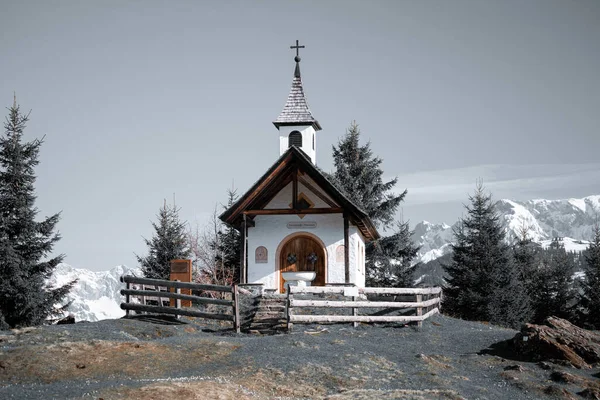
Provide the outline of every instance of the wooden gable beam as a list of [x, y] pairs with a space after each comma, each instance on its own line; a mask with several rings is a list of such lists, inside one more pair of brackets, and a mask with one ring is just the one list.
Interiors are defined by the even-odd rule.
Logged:
[[302, 177], [298, 177], [298, 181], [304, 185], [306, 187], [313, 193], [323, 201], [331, 207], [339, 207], [339, 205], [337, 204], [322, 193], [304, 178]]
[[263, 209], [247, 210], [242, 213], [248, 215], [283, 215], [306, 214], [330, 214], [343, 213], [343, 208], [331, 208], [320, 208], [294, 209], [291, 208], [287, 209]]
[[248, 209], [260, 209], [267, 205], [270, 200], [283, 188], [292, 181], [293, 177], [292, 175], [293, 171], [291, 166], [287, 165], [285, 169], [282, 169], [276, 178], [272, 178], [268, 186], [262, 188], [262, 190], [255, 195], [252, 201], [248, 202], [245, 208]]
[[292, 184], [293, 182], [292, 191], [292, 207], [294, 210], [298, 209], [298, 170], [297, 165], [296, 167], [292, 174]]
[[[275, 177], [289, 166], [288, 159], [289, 161], [289, 157], [287, 157], [271, 172], [269, 176], [265, 179], [255, 188], [254, 193], [260, 193], [268, 187]], [[248, 208], [248, 205], [255, 200], [256, 196], [250, 196], [240, 203], [232, 213], [232, 215], [239, 214], [245, 209]]]

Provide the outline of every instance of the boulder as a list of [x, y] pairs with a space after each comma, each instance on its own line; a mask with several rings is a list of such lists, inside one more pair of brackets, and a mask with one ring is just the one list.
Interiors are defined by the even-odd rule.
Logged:
[[57, 325], [68, 324], [73, 324], [75, 323], [75, 319], [74, 315], [70, 314], [68, 316], [64, 318], [59, 320], [57, 323]]
[[517, 335], [512, 339], [517, 352], [526, 359], [537, 360], [564, 360], [577, 368], [591, 368], [593, 364], [600, 363], [600, 334], [594, 331], [590, 331], [577, 327], [566, 320], [554, 317], [548, 317], [543, 325], [525, 324]]

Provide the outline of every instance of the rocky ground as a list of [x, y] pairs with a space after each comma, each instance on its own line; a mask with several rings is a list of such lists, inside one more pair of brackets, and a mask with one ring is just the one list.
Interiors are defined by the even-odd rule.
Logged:
[[187, 319], [178, 325], [158, 319], [140, 320], [125, 319], [30, 328], [0, 332], [0, 399], [73, 399], [77, 398], [112, 399], [359, 399], [535, 399], [554, 398], [573, 399], [594, 398], [592, 392], [600, 386], [600, 365], [585, 369], [577, 369], [568, 364], [538, 363], [517, 360], [506, 341], [515, 337], [515, 331], [438, 315], [427, 320], [422, 327], [390, 325], [363, 325], [355, 329], [348, 325], [296, 325], [293, 333], [267, 336], [233, 333], [220, 326], [206, 325], [204, 321]]

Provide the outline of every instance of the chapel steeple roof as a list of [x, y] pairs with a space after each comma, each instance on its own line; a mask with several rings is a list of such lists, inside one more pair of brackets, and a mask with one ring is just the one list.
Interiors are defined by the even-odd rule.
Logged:
[[296, 39], [296, 46], [289, 47], [296, 50], [296, 57], [294, 58], [296, 63], [293, 81], [286, 103], [282, 111], [278, 117], [273, 123], [279, 130], [279, 126], [304, 125], [311, 125], [317, 131], [322, 130], [319, 122], [313, 117], [306, 100], [303, 88], [300, 71], [300, 64], [301, 59], [298, 52], [299, 48], [303, 48], [306, 46], [300, 46]]

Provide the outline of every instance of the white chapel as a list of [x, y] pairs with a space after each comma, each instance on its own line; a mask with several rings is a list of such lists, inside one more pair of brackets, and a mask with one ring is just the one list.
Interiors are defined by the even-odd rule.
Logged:
[[379, 234], [367, 214], [340, 192], [316, 166], [317, 133], [322, 130], [320, 124], [313, 116], [307, 104], [301, 79], [299, 49], [304, 47], [297, 44], [290, 47], [296, 50], [295, 68], [291, 89], [282, 112], [273, 123], [279, 132], [279, 142], [280, 156], [274, 163], [239, 200], [220, 216], [221, 220], [239, 230], [242, 237], [241, 283], [262, 284], [264, 288], [284, 293], [286, 284], [306, 284], [314, 286], [324, 286], [328, 284], [352, 284], [359, 287], [365, 287], [365, 243], [379, 238]]

